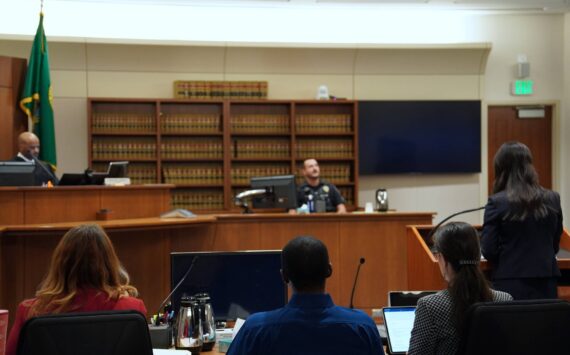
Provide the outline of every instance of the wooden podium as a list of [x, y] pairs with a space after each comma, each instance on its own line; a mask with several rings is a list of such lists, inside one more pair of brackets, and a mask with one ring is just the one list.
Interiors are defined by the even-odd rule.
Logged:
[[[446, 283], [441, 275], [437, 261], [430, 249], [432, 245], [432, 241], [428, 240], [428, 236], [433, 226], [420, 225], [422, 226], [407, 226], [407, 243], [408, 257], [407, 268], [408, 290], [439, 290], [447, 287]], [[560, 242], [560, 251], [558, 255], [558, 265], [563, 276], [559, 279], [559, 298], [570, 299], [570, 236], [567, 230], [564, 230]], [[480, 266], [484, 273], [490, 271], [490, 266], [486, 260], [482, 260]]]

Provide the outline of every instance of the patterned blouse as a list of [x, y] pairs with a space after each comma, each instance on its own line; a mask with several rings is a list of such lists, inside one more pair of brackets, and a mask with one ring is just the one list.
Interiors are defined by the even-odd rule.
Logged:
[[[448, 290], [444, 290], [432, 295], [423, 297], [419, 299], [415, 314], [415, 319], [412, 331], [408, 355], [428, 355], [432, 354], [443, 355], [455, 355], [459, 351], [460, 337], [452, 323], [452, 300]], [[500, 302], [509, 301], [513, 299], [508, 293], [492, 290], [493, 296], [493, 301]]]

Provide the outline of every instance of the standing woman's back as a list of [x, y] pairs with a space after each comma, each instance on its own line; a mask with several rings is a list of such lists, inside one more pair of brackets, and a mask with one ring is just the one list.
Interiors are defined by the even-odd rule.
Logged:
[[494, 159], [495, 171], [494, 194], [490, 197], [486, 207], [481, 242], [483, 256], [492, 264], [492, 278], [494, 288], [510, 293], [515, 299], [557, 298], [557, 279], [560, 275], [556, 260], [562, 229], [562, 212], [558, 193], [542, 188], [539, 184], [537, 174], [532, 163], [532, 155], [527, 146], [519, 142], [509, 142], [502, 145]]

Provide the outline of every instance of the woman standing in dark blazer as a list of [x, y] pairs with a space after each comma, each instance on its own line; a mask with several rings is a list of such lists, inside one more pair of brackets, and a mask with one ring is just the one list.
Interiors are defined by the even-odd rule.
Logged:
[[560, 275], [556, 259], [562, 230], [562, 213], [559, 194], [541, 187], [538, 182], [538, 177], [532, 162], [532, 156], [528, 147], [520, 142], [507, 142], [502, 145], [496, 154], [494, 160], [495, 177], [493, 193], [486, 205], [481, 243], [483, 256], [492, 264], [492, 272], [493, 288], [510, 293], [515, 299], [540, 299], [557, 297], [557, 279]]

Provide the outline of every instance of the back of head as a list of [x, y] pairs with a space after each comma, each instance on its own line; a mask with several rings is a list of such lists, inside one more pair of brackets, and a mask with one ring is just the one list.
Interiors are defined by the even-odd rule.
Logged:
[[538, 182], [538, 176], [532, 162], [532, 155], [530, 149], [523, 143], [514, 141], [510, 141], [503, 144], [496, 153], [494, 160], [495, 179], [493, 189], [494, 194], [505, 190], [508, 199], [512, 206], [509, 219], [514, 219], [521, 220], [530, 215], [540, 219], [545, 216], [547, 212], [544, 202], [544, 192]]
[[435, 234], [435, 240], [434, 240], [436, 251], [442, 255], [446, 262], [450, 264], [455, 274], [448, 287], [449, 292], [453, 301], [453, 312], [452, 319], [454, 319], [455, 325], [460, 333], [464, 320], [464, 315], [469, 306], [477, 302], [492, 301], [492, 294], [488, 282], [479, 267], [481, 254], [478, 234], [474, 227], [469, 224], [462, 222], [451, 222], [439, 228]]
[[329, 261], [328, 250], [324, 243], [319, 240], [309, 236], [302, 236], [293, 239], [287, 243], [282, 252], [282, 270], [285, 281], [291, 281], [296, 291], [301, 292], [312, 292], [317, 291], [324, 292], [325, 280], [330, 276], [332, 271]]
[[33, 307], [37, 314], [46, 312], [57, 313], [68, 311], [72, 301], [78, 290], [87, 289], [97, 289], [107, 293], [110, 298], [116, 299], [124, 294], [136, 294], [136, 289], [128, 285], [128, 276], [120, 263], [110, 239], [100, 226], [93, 224], [88, 224], [75, 227], [68, 231], [62, 238], [53, 253], [49, 270], [36, 295], [38, 300]]

